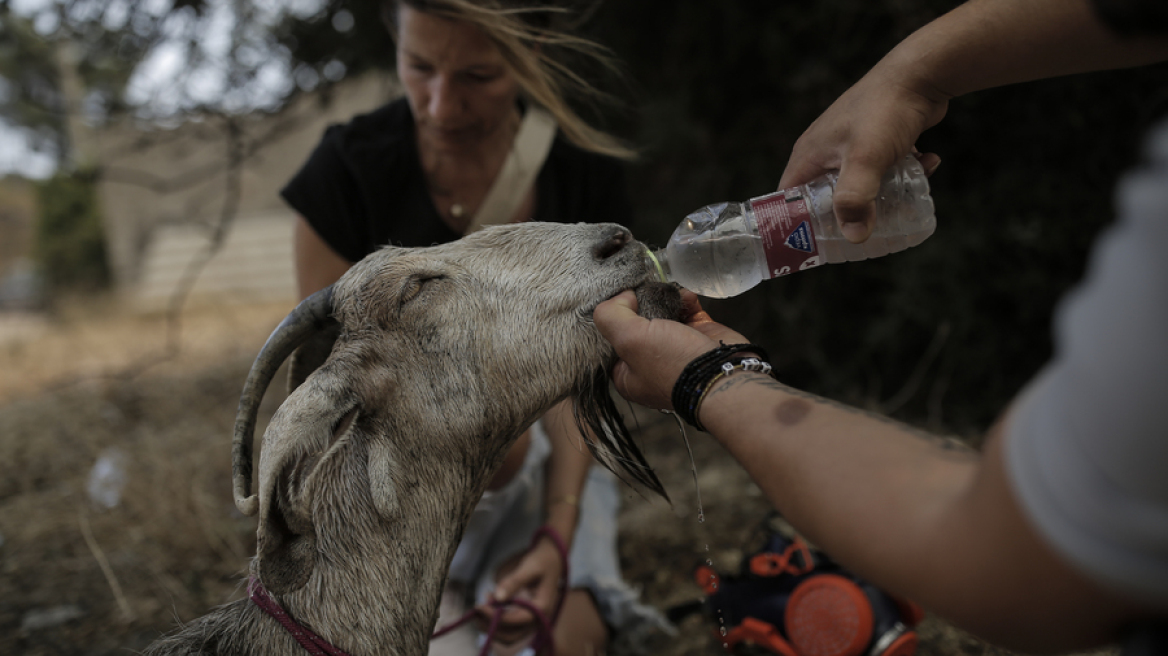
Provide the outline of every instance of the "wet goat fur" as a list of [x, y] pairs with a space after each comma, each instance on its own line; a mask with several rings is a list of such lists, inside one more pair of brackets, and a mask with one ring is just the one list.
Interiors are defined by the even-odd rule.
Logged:
[[[675, 288], [652, 282], [642, 260], [643, 246], [616, 224], [525, 223], [488, 228], [450, 244], [414, 249], [387, 247], [360, 261], [333, 286], [331, 308], [340, 327], [330, 356], [281, 404], [264, 435], [258, 470], [257, 553], [248, 567], [291, 617], [352, 656], [426, 654], [449, 564], [468, 517], [494, 471], [517, 436], [557, 401], [571, 396], [609, 407], [579, 408], [578, 415], [602, 430], [593, 453], [627, 479], [661, 491], [612, 405], [607, 376], [616, 356], [591, 322], [591, 311], [598, 303], [625, 289], [636, 289], [642, 316], [676, 319], [682, 307]], [[218, 608], [151, 645], [146, 654], [295, 654], [303, 650], [275, 620], [245, 598]]]

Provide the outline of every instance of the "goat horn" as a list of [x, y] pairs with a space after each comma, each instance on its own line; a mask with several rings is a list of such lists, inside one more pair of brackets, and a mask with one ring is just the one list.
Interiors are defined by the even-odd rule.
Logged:
[[252, 366], [242, 392], [235, 423], [232, 448], [232, 463], [234, 498], [237, 508], [245, 515], [252, 516], [258, 511], [258, 498], [251, 493], [252, 479], [252, 460], [254, 433], [260, 403], [271, 381], [282, 364], [301, 343], [337, 321], [332, 318], [333, 304], [333, 287], [329, 286], [304, 299], [279, 325], [269, 337]]

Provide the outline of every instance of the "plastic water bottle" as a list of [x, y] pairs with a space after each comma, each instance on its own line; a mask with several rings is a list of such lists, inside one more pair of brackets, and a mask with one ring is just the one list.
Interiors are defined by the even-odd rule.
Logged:
[[910, 155], [885, 173], [876, 202], [876, 224], [868, 240], [860, 244], [849, 243], [841, 232], [833, 211], [833, 190], [839, 175], [832, 172], [805, 184], [742, 202], [725, 202], [706, 206], [688, 215], [675, 231], [664, 249], [647, 251], [647, 259], [662, 281], [675, 282], [699, 295], [722, 299], [743, 293], [761, 281], [828, 263], [863, 260], [897, 252], [921, 243], [934, 232], [936, 224], [927, 178], [918, 160]]

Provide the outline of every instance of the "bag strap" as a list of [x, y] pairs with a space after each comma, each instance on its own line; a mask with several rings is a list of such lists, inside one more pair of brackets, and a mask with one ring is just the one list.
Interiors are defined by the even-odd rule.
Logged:
[[533, 105], [529, 105], [516, 135], [515, 140], [506, 160], [486, 196], [465, 232], [469, 234], [489, 225], [509, 223], [532, 185], [549, 152], [557, 130], [556, 120], [546, 109]]

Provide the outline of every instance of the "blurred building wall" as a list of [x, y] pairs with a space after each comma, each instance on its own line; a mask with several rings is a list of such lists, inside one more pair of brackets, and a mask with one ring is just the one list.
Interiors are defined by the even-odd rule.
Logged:
[[[191, 289], [191, 298], [220, 301], [266, 301], [295, 300], [291, 239], [294, 216], [277, 192], [303, 164], [327, 126], [375, 108], [401, 93], [395, 79], [384, 74], [373, 73], [332, 86], [327, 97], [311, 94], [300, 97], [279, 113], [238, 117], [231, 122], [213, 115], [166, 129], [141, 127], [128, 121], [103, 130], [94, 136], [102, 173], [99, 188], [110, 264], [118, 294], [133, 307], [146, 311], [164, 308], [188, 274], [212, 249], [219, 228], [226, 220], [228, 229]], [[240, 163], [233, 176], [232, 159]]]

